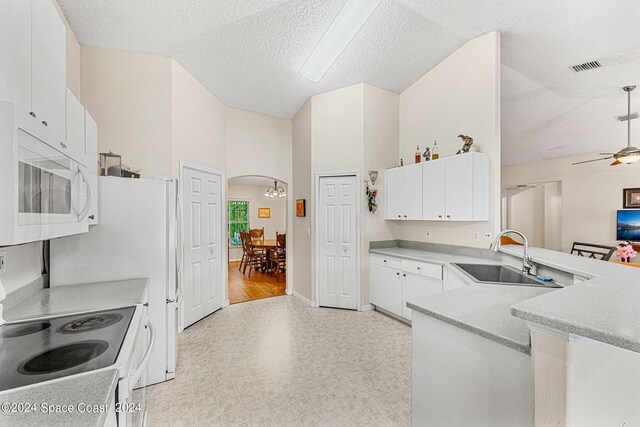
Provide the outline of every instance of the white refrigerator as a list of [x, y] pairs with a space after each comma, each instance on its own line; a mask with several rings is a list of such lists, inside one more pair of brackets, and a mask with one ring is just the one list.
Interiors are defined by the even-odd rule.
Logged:
[[162, 382], [175, 377], [177, 351], [178, 307], [179, 290], [176, 252], [177, 240], [177, 185], [175, 180], [139, 179], [108, 177], [98, 177], [99, 223], [91, 227], [88, 233], [52, 240], [50, 248], [50, 287], [140, 278], [149, 278], [149, 316], [157, 332], [157, 336], [148, 367], [147, 385]]

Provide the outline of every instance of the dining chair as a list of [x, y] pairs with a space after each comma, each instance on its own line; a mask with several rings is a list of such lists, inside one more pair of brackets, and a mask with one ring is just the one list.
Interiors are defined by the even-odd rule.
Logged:
[[249, 233], [245, 233], [245, 245], [247, 252], [247, 259], [244, 267], [243, 274], [246, 274], [247, 267], [249, 267], [249, 272], [248, 277], [251, 277], [251, 273], [252, 269], [261, 269], [266, 260], [264, 252], [258, 251], [254, 248], [251, 237]]
[[249, 232], [252, 239], [264, 239], [264, 227], [260, 229], [251, 229]]
[[571, 250], [571, 254], [595, 259], [599, 259], [605, 261], [609, 261], [611, 257], [614, 253], [616, 251], [616, 247], [611, 247], [611, 246], [578, 242], [574, 242]]
[[274, 250], [270, 251], [270, 255], [269, 260], [275, 271], [277, 283], [279, 281], [279, 277], [281, 272], [286, 271], [286, 234], [278, 234], [276, 231], [276, 246]]
[[240, 236], [242, 251], [243, 251], [242, 256], [239, 267], [239, 271], [243, 270], [242, 269], [243, 264], [247, 265], [246, 264], [247, 260], [247, 253], [245, 241], [245, 236], [246, 232], [242, 231], [240, 231]]

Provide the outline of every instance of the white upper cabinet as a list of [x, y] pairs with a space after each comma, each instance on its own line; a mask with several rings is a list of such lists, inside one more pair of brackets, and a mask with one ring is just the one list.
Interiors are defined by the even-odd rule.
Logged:
[[422, 164], [414, 164], [402, 168], [404, 173], [403, 201], [404, 203], [403, 215], [402, 219], [407, 220], [422, 220]]
[[66, 143], [67, 147], [73, 154], [73, 156], [84, 163], [85, 149], [85, 110], [81, 103], [74, 95], [68, 87], [66, 90]]
[[480, 153], [471, 152], [446, 158], [445, 215], [446, 220], [457, 221], [485, 221], [489, 219], [489, 157]]
[[393, 168], [385, 171], [385, 201], [386, 199], [385, 216], [386, 219], [401, 219], [404, 212], [404, 168]]
[[29, 119], [39, 124], [45, 142], [68, 154], [64, 148], [66, 125], [65, 115], [66, 93], [66, 29], [51, 0], [1, 0], [0, 5], [0, 100], [16, 104], [20, 113], [29, 114]]
[[66, 88], [66, 29], [51, 0], [32, 0], [32, 20], [31, 27], [32, 31], [31, 50], [31, 110], [39, 122], [50, 130], [52, 136], [60, 141], [65, 141], [65, 110]]
[[27, 0], [0, 0], [0, 100], [9, 102], [19, 105], [25, 110], [29, 108], [31, 101], [31, 2]]
[[418, 220], [422, 219], [422, 168], [421, 164], [416, 164], [390, 169], [385, 171], [385, 190], [386, 198], [385, 219], [392, 220]]
[[446, 216], [445, 210], [445, 159], [441, 159], [425, 162], [423, 167], [422, 184], [422, 220], [444, 220]]
[[467, 221], [488, 221], [489, 195], [489, 159], [486, 154], [471, 152], [426, 162], [387, 170], [385, 174], [386, 219], [391, 220]]

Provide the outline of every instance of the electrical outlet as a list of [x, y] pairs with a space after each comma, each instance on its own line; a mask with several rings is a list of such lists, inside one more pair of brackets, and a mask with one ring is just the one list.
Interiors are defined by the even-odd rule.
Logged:
[[6, 255], [4, 251], [1, 251], [0, 254], [0, 273], [4, 273], [6, 270]]
[[429, 239], [431, 238], [431, 230], [427, 229], [426, 232], [426, 238]]
[[473, 241], [479, 241], [480, 239], [480, 233], [478, 232], [473, 232]]
[[492, 241], [492, 233], [488, 232], [485, 232], [483, 236], [484, 240], [487, 241]]

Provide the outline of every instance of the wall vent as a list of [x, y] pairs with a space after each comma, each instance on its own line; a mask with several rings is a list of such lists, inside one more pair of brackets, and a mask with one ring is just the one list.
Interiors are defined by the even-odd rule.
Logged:
[[569, 67], [575, 72], [579, 72], [586, 71], [597, 68], [601, 67], [603, 65], [598, 61], [591, 61], [589, 62], [588, 62], [576, 65]]
[[[623, 116], [616, 116], [616, 120], [620, 122], [625, 122], [630, 119], [628, 118], [630, 117], [625, 114], [621, 115]], [[631, 113], [631, 120], [636, 119], [639, 117], [638, 113]]]

